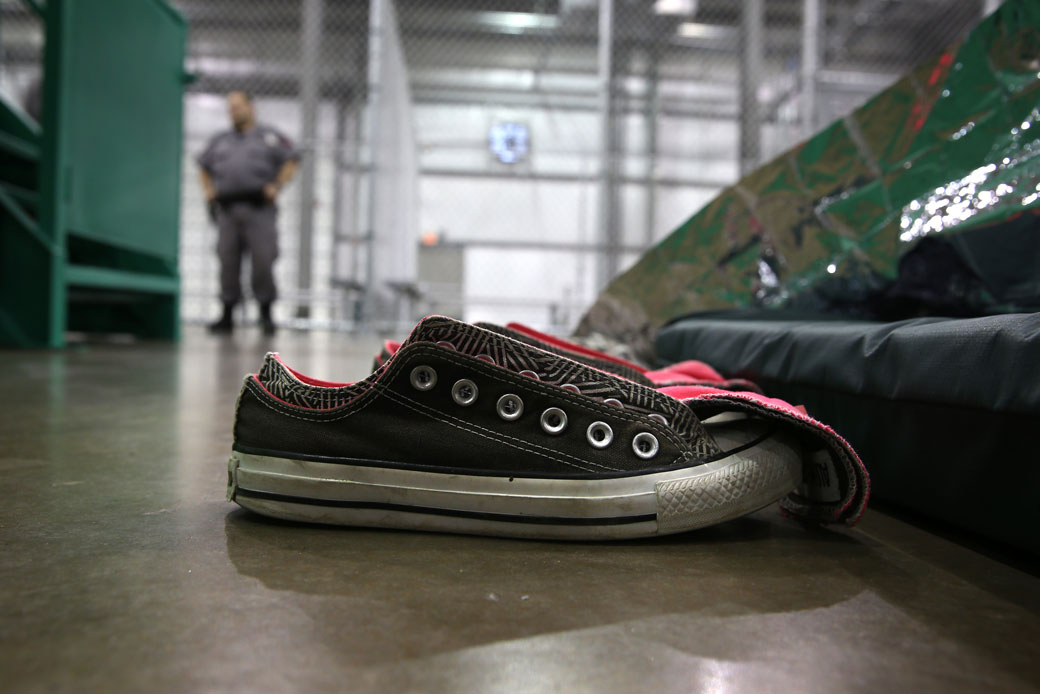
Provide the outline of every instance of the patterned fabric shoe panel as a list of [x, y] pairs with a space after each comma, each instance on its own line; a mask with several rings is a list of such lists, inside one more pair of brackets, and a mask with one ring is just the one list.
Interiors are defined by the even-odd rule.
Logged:
[[332, 387], [326, 386], [317, 386], [303, 381], [281, 361], [277, 353], [268, 353], [256, 377], [270, 394], [291, 405], [316, 410], [325, 410], [340, 407], [348, 403], [365, 391], [364, 384], [346, 384]]
[[674, 431], [696, 447], [697, 456], [709, 459], [721, 452], [701, 423], [691, 410], [678, 401], [653, 389], [624, 378], [610, 375], [599, 370], [479, 327], [444, 317], [429, 317], [420, 322], [403, 345], [419, 342], [448, 343], [458, 352], [486, 358], [495, 364], [517, 373], [527, 373], [545, 383], [576, 388], [582, 395], [644, 415], [656, 414], [663, 417]]

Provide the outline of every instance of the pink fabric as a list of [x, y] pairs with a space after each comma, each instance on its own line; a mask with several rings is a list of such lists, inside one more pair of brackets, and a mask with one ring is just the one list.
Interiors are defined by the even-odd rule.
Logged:
[[772, 409], [794, 415], [804, 420], [810, 420], [815, 423], [820, 424], [809, 417], [803, 407], [797, 407], [779, 399], [771, 398], [761, 394], [747, 391], [730, 391], [703, 386], [685, 386], [681, 385], [658, 388], [660, 392], [681, 400], [690, 399], [707, 399], [713, 396], [739, 397], [748, 400], [754, 401]]
[[691, 398], [699, 397], [703, 395], [722, 394], [727, 394], [731, 391], [726, 391], [721, 389], [707, 386], [693, 385], [679, 385], [675, 386], [668, 386], [659, 388], [658, 391], [680, 400]]
[[659, 385], [668, 384], [689, 384], [693, 381], [716, 383], [723, 379], [716, 379], [694, 378], [682, 372], [673, 370], [671, 366], [667, 368], [644, 372], [644, 375], [654, 383]]
[[696, 360], [688, 360], [669, 365], [666, 370], [677, 372], [683, 374], [689, 378], [700, 381], [721, 381], [725, 380], [723, 376], [712, 367], [704, 362]]
[[[401, 343], [394, 341], [388, 340], [384, 342], [383, 348], [391, 358], [400, 349]], [[381, 353], [377, 354], [375, 360], [379, 366], [383, 366], [386, 362]]]
[[688, 364], [702, 364], [701, 362], [681, 362], [658, 370], [647, 371], [643, 374], [655, 383], [662, 384], [666, 383], [695, 381], [720, 383], [726, 380], [723, 376], [707, 365], [703, 364], [703, 369], [694, 369], [684, 370], [678, 367]]

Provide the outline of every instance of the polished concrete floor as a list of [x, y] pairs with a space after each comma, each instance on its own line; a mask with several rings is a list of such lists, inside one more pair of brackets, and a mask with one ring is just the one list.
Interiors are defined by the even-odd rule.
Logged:
[[1040, 580], [876, 511], [853, 531], [806, 529], [780, 517], [775, 508], [718, 527], [658, 540], [607, 544], [569, 544], [298, 525], [254, 517], [224, 500], [232, 411], [240, 380], [270, 346], [316, 377], [345, 379], [366, 374], [376, 341], [284, 332], [268, 343], [249, 330], [223, 341], [187, 327], [182, 345], [91, 344], [56, 352], [1, 352], [0, 398], [0, 691], [133, 691], [732, 692], [1008, 692], [1040, 689]]

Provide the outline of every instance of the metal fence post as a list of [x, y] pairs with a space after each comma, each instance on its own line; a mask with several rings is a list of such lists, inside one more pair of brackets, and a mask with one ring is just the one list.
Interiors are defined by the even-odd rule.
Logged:
[[815, 132], [816, 104], [816, 83], [819, 66], [819, 38], [820, 0], [804, 0], [803, 5], [802, 40], [801, 73], [801, 110], [802, 132], [803, 137], [808, 138]]
[[744, 0], [741, 21], [740, 110], [740, 174], [744, 175], [757, 167], [761, 151], [761, 119], [758, 98], [758, 90], [761, 78], [763, 46], [763, 0]]
[[660, 115], [660, 103], [658, 65], [659, 57], [655, 49], [649, 52], [649, 66], [647, 78], [647, 91], [645, 117], [646, 179], [645, 244], [647, 248], [653, 245], [657, 214], [657, 186], [656, 182], [657, 172], [658, 122]]
[[601, 130], [599, 226], [602, 236], [604, 248], [599, 266], [598, 288], [605, 287], [617, 272], [619, 264], [619, 222], [617, 213], [616, 126], [614, 103], [614, 68], [612, 58], [614, 39], [613, 15], [614, 5], [613, 0], [599, 0], [599, 25], [597, 62], [600, 94], [600, 116]]
[[320, 56], [324, 0], [305, 0], [302, 7], [301, 37], [300, 86], [303, 158], [300, 181], [298, 285], [299, 294], [297, 317], [306, 318], [310, 316], [310, 303], [315, 174], [316, 165], [314, 148], [318, 105], [320, 97]]

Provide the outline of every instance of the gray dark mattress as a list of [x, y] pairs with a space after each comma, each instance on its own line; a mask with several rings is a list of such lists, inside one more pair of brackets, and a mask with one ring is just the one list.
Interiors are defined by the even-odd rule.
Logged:
[[1036, 442], [1040, 432], [1040, 314], [1016, 314], [967, 319], [927, 318], [888, 323], [829, 320], [774, 311], [737, 310], [693, 315], [673, 322], [659, 332], [656, 347], [664, 362], [694, 359], [706, 361], [726, 375], [747, 377], [760, 383], [768, 394], [807, 407], [810, 413], [833, 427], [857, 449], [871, 473], [874, 498], [944, 521], [1003, 543], [1040, 554], [1040, 454]]

